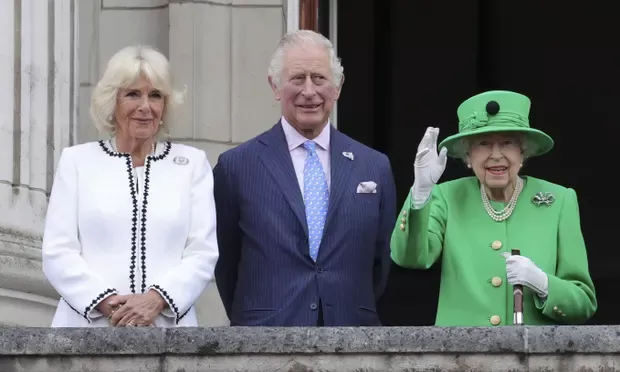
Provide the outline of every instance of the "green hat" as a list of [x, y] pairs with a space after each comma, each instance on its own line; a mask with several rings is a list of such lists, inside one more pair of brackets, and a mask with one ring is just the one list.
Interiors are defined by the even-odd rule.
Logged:
[[527, 155], [531, 157], [541, 155], [551, 150], [554, 145], [553, 139], [545, 133], [539, 130], [530, 128], [529, 115], [531, 103], [529, 98], [521, 94], [508, 91], [488, 91], [474, 96], [466, 100], [458, 107], [457, 112], [459, 123], [459, 133], [448, 137], [440, 143], [439, 148], [446, 147], [450, 156], [455, 157], [461, 157], [464, 150], [462, 146], [462, 139], [481, 134], [501, 132], [508, 132], [523, 133], [526, 137]]

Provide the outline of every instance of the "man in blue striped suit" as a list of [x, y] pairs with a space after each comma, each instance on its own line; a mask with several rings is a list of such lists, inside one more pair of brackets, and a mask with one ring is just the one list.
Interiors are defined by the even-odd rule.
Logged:
[[330, 41], [319, 34], [304, 30], [286, 35], [277, 47], [269, 68], [269, 82], [281, 106], [282, 118], [269, 130], [221, 155], [214, 170], [218, 241], [220, 254], [216, 270], [216, 283], [232, 326], [379, 326], [380, 321], [376, 311], [376, 302], [384, 290], [390, 265], [390, 238], [396, 216], [395, 186], [390, 164], [386, 156], [348, 137], [335, 129], [329, 122], [331, 110], [340, 93], [343, 81], [343, 69]]

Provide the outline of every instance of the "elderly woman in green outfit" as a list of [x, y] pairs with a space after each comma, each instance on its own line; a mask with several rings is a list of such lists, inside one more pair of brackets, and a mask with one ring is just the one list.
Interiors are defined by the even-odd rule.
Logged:
[[[593, 315], [597, 307], [594, 287], [589, 272], [585, 243], [581, 231], [577, 197], [574, 190], [536, 178], [518, 174], [526, 158], [546, 154], [553, 146], [553, 140], [541, 131], [529, 127], [530, 100], [524, 95], [506, 91], [490, 91], [471, 97], [458, 107], [459, 133], [447, 138], [437, 147], [438, 128], [428, 128], [418, 148], [414, 163], [415, 181], [398, 220], [391, 239], [392, 258], [398, 265], [407, 268], [428, 269], [442, 256], [441, 283], [436, 325], [441, 326], [513, 325], [513, 285], [523, 285], [523, 317], [525, 325], [566, 324], [581, 324]], [[445, 168], [448, 155], [463, 159], [475, 176], [437, 184]], [[520, 249], [520, 255], [511, 255], [511, 249]]]

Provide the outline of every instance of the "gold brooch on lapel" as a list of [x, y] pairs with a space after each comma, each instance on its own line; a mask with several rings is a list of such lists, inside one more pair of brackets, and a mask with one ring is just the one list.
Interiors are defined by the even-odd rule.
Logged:
[[185, 158], [187, 157], [179, 156], [178, 156], [173, 159], [173, 162], [178, 165], [186, 165], [189, 163], [189, 159]]
[[535, 205], [540, 206], [544, 204], [544, 205], [549, 206], [555, 201], [555, 198], [553, 194], [549, 192], [545, 193], [541, 192], [538, 192], [532, 199], [532, 201]]

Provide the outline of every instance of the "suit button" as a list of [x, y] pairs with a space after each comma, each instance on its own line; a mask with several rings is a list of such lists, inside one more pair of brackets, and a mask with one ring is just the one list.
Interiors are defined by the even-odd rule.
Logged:
[[316, 310], [318, 307], [316, 303], [312, 303], [311, 305], [310, 303], [310, 309], [312, 310]]
[[491, 246], [493, 248], [491, 249], [497, 250], [501, 248], [502, 246], [502, 242], [498, 240], [497, 240], [493, 242]]
[[498, 287], [501, 286], [502, 282], [502, 279], [499, 277], [495, 277], [493, 278], [492, 278], [491, 282], [494, 287]]
[[495, 326], [495, 325], [499, 325], [501, 321], [501, 318], [497, 315], [493, 315], [490, 319], [490, 323]]
[[322, 273], [323, 271], [323, 269], [319, 267], [317, 267], [316, 270], [317, 273]]

